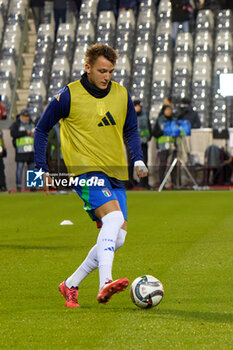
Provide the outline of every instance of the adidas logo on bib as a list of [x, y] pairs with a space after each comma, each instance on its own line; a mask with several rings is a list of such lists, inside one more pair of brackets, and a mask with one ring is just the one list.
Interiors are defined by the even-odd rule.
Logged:
[[105, 126], [116, 125], [116, 123], [113, 117], [110, 112], [107, 112], [105, 117], [103, 119], [102, 117], [102, 122], [99, 123], [98, 126], [101, 127]]

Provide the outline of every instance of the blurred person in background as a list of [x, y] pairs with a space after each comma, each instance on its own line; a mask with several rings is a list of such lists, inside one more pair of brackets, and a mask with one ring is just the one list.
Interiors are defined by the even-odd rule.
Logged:
[[191, 125], [191, 129], [197, 129], [201, 127], [201, 122], [198, 113], [192, 109], [191, 102], [188, 98], [183, 98], [180, 103], [179, 105], [178, 112], [177, 116], [179, 120], [187, 120], [189, 121]]
[[[148, 113], [145, 112], [143, 108], [142, 103], [140, 100], [134, 100], [134, 105], [137, 116], [138, 126], [138, 128], [141, 144], [143, 154], [143, 158], [146, 166], [147, 166], [148, 158], [148, 142], [150, 141], [151, 137], [151, 127]], [[141, 178], [137, 186], [143, 188], [150, 189], [150, 187], [148, 181], [148, 177], [144, 177], [146, 178]]]
[[[217, 12], [217, 11], [222, 9], [223, 7], [224, 9], [224, 1], [218, 0], [200, 0], [199, 3], [199, 9], [209, 9], [213, 11], [213, 12]], [[231, 1], [232, 3], [232, 0]]]
[[61, 22], [64, 23], [66, 22], [66, 18], [67, 2], [66, 0], [53, 0], [54, 6], [54, 11], [55, 29], [55, 37], [56, 39], [58, 29]]
[[[68, 181], [68, 176], [66, 167], [63, 158], [61, 149], [60, 128], [60, 122], [58, 122], [50, 131], [48, 136], [47, 153], [47, 158], [49, 170], [49, 172], [59, 179], [67, 179]], [[70, 188], [64, 187], [60, 183], [58, 187], [59, 190], [66, 190]]]
[[98, 13], [102, 11], [112, 11], [114, 13], [115, 17], [117, 17], [118, 11], [118, 1], [116, 0], [99, 0], [98, 7]]
[[130, 10], [137, 11], [137, 10], [139, 6], [141, 1], [139, 0], [120, 0], [119, 3], [119, 9], [122, 10], [128, 10], [126, 11]]
[[171, 0], [172, 10], [172, 34], [173, 46], [175, 46], [177, 35], [181, 26], [182, 26], [182, 30], [185, 34], [186, 33], [191, 31], [190, 25], [190, 21], [192, 17], [192, 11], [193, 9], [191, 4], [189, 0]]
[[7, 152], [6, 145], [4, 139], [2, 130], [0, 128], [0, 191], [4, 192], [7, 191], [6, 181], [5, 176], [5, 166], [3, 160], [3, 158], [7, 156]]
[[228, 9], [233, 9], [233, 1], [231, 0], [226, 0], [225, 4], [225, 8]]
[[81, 4], [82, 4], [82, 0], [73, 0], [74, 4], [75, 3], [78, 13], [80, 12]]
[[34, 170], [34, 145], [33, 147], [34, 139], [34, 125], [31, 119], [29, 110], [26, 108], [21, 111], [19, 115], [16, 116], [16, 121], [12, 124], [10, 128], [10, 132], [12, 137], [13, 145], [15, 148], [16, 173], [16, 183], [17, 191], [21, 193], [22, 187], [22, 179], [23, 175], [24, 165], [27, 164], [27, 170]]
[[30, 2], [30, 6], [32, 10], [34, 20], [36, 28], [37, 30], [42, 21], [43, 13], [45, 0], [31, 0]]
[[3, 103], [2, 102], [2, 97], [0, 94], [0, 120], [5, 120], [7, 118], [7, 114], [6, 109]]
[[[175, 138], [171, 136], [164, 135], [164, 122], [170, 122], [174, 120], [172, 112], [172, 108], [170, 104], [166, 105], [165, 103], [162, 108], [160, 113], [156, 121], [153, 129], [152, 134], [156, 139], [159, 161], [159, 179], [160, 185], [165, 177], [169, 157], [171, 156], [172, 159], [171, 162], [175, 159], [176, 155], [176, 149]], [[176, 166], [171, 173], [172, 180], [172, 184], [176, 187]]]

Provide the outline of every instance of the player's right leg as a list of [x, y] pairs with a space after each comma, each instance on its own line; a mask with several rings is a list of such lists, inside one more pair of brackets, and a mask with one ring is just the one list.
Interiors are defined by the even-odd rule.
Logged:
[[[76, 189], [81, 198], [84, 200], [86, 208], [88, 207], [87, 211], [93, 220], [101, 220], [102, 226], [98, 238], [97, 243], [89, 252], [86, 258], [78, 268], [65, 282], [65, 287], [71, 290], [75, 289], [76, 292], [79, 285], [85, 277], [95, 269], [99, 267], [100, 281], [100, 289], [105, 286], [105, 283], [111, 281], [112, 279], [111, 271], [114, 252], [124, 243], [127, 229], [124, 219], [127, 219], [127, 212], [125, 191], [123, 190], [120, 196], [116, 195], [112, 190], [110, 184], [109, 185], [107, 198], [102, 188], [91, 191], [91, 188], [81, 189], [77, 187]], [[77, 307], [70, 303], [66, 303], [66, 307]], [[106, 288], [111, 289], [109, 292], [113, 296], [112, 290], [120, 291], [115, 288]], [[62, 292], [60, 288], [59, 288], [63, 296], [70, 295], [69, 294], [66, 288], [66, 294]], [[86, 198], [88, 198], [88, 203], [86, 202]], [[106, 200], [107, 204], [108, 208], [106, 208]], [[95, 211], [98, 216], [95, 215]], [[106, 298], [109, 300], [110, 297]], [[123, 217], [122, 210], [124, 214]], [[73, 293], [71, 295], [72, 298]]]
[[[77, 302], [78, 294], [78, 287], [82, 280], [88, 276], [93, 270], [97, 269], [99, 264], [97, 257], [97, 244], [92, 247], [88, 254], [86, 258], [78, 268], [66, 281], [62, 282], [59, 286], [59, 290], [66, 300], [65, 306], [69, 308], [79, 307], [78, 300]], [[115, 252], [124, 244], [125, 238], [127, 233], [126, 228], [124, 223], [123, 226], [125, 229], [121, 228], [118, 234], [115, 247]], [[101, 295], [101, 303], [106, 303], [104, 295]], [[112, 288], [109, 284], [106, 288]], [[119, 288], [119, 286], [114, 286], [114, 288]], [[112, 293], [111, 289], [108, 293]]]
[[99, 263], [99, 279], [100, 283], [99, 292], [97, 296], [98, 303], [107, 303], [114, 294], [125, 290], [129, 283], [129, 280], [125, 278], [117, 279], [119, 280], [112, 281], [112, 266], [114, 255], [117, 245], [117, 240], [119, 236], [122, 236], [122, 242], [118, 241], [121, 244], [123, 244], [125, 239], [126, 231], [121, 228], [124, 224], [126, 229], [126, 223], [118, 201], [111, 201], [96, 209], [94, 214], [101, 219], [102, 223], [102, 227], [97, 240], [97, 255]]
[[122, 278], [114, 281], [110, 281], [103, 286], [100, 290], [97, 296], [97, 301], [100, 303], [106, 304], [115, 293], [118, 293], [125, 290], [129, 284], [129, 280], [126, 278]]

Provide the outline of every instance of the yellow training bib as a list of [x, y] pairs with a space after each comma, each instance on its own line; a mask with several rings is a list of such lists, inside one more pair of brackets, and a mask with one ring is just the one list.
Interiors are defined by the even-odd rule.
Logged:
[[103, 98], [96, 98], [89, 94], [79, 81], [68, 84], [71, 96], [70, 115], [61, 121], [61, 143], [63, 156], [67, 169], [70, 174], [79, 175], [86, 172], [97, 171], [101, 171], [110, 177], [113, 177], [120, 180], [128, 180], [128, 175], [127, 164], [124, 150], [123, 133], [123, 128], [127, 112], [128, 97], [126, 89], [117, 83], [112, 81], [111, 88], [107, 96]]

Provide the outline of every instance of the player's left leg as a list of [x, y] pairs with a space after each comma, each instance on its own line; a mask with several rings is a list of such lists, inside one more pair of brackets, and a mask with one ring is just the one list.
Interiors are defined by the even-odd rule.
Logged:
[[70, 288], [66, 286], [66, 282], [64, 280], [59, 286], [59, 290], [62, 295], [63, 295], [66, 300], [65, 306], [71, 308], [76, 308], [80, 306], [77, 301], [78, 295], [78, 288], [72, 287]]

